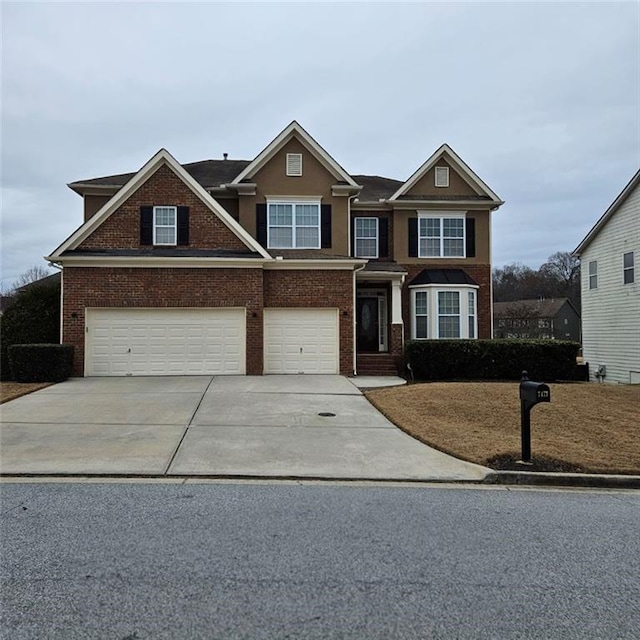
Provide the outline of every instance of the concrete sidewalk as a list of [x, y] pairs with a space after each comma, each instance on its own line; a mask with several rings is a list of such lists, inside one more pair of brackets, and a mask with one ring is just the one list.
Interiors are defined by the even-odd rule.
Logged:
[[187, 476], [439, 481], [482, 481], [490, 470], [467, 463], [427, 447], [396, 428], [369, 403], [354, 383], [341, 376], [300, 376], [206, 377], [76, 378], [1, 405], [0, 472], [4, 475], [68, 475]]

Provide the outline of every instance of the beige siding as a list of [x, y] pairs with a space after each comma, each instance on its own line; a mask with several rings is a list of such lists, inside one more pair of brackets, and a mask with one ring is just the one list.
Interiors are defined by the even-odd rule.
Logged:
[[[594, 374], [600, 364], [606, 365], [606, 382], [627, 383], [640, 380], [640, 187], [636, 189], [608, 221], [581, 256], [582, 288], [582, 316], [583, 350], [585, 361], [589, 363], [590, 379], [595, 381]], [[623, 284], [623, 253], [635, 252], [635, 283]], [[598, 261], [598, 289], [589, 290], [589, 261]]]

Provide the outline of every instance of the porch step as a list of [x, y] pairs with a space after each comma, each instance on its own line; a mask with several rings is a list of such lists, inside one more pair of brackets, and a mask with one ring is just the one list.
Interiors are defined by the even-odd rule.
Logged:
[[398, 371], [392, 355], [385, 353], [367, 353], [363, 354], [357, 354], [356, 358], [357, 372], [358, 375], [376, 376], [398, 376]]

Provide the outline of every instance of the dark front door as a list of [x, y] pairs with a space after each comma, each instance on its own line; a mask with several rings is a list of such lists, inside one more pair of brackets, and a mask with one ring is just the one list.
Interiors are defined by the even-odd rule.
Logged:
[[364, 352], [368, 351], [375, 352], [379, 351], [379, 339], [378, 334], [379, 330], [378, 309], [378, 297], [357, 297], [357, 351]]

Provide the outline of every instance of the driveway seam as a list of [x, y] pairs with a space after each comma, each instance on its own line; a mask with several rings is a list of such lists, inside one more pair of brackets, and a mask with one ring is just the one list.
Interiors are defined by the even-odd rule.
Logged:
[[188, 422], [184, 429], [183, 433], [171, 457], [163, 473], [164, 476], [167, 476], [170, 468], [185, 438], [189, 428], [191, 425], [198, 411], [205, 396], [215, 377], [216, 376], [212, 376], [208, 384], [202, 394], [201, 397]]

